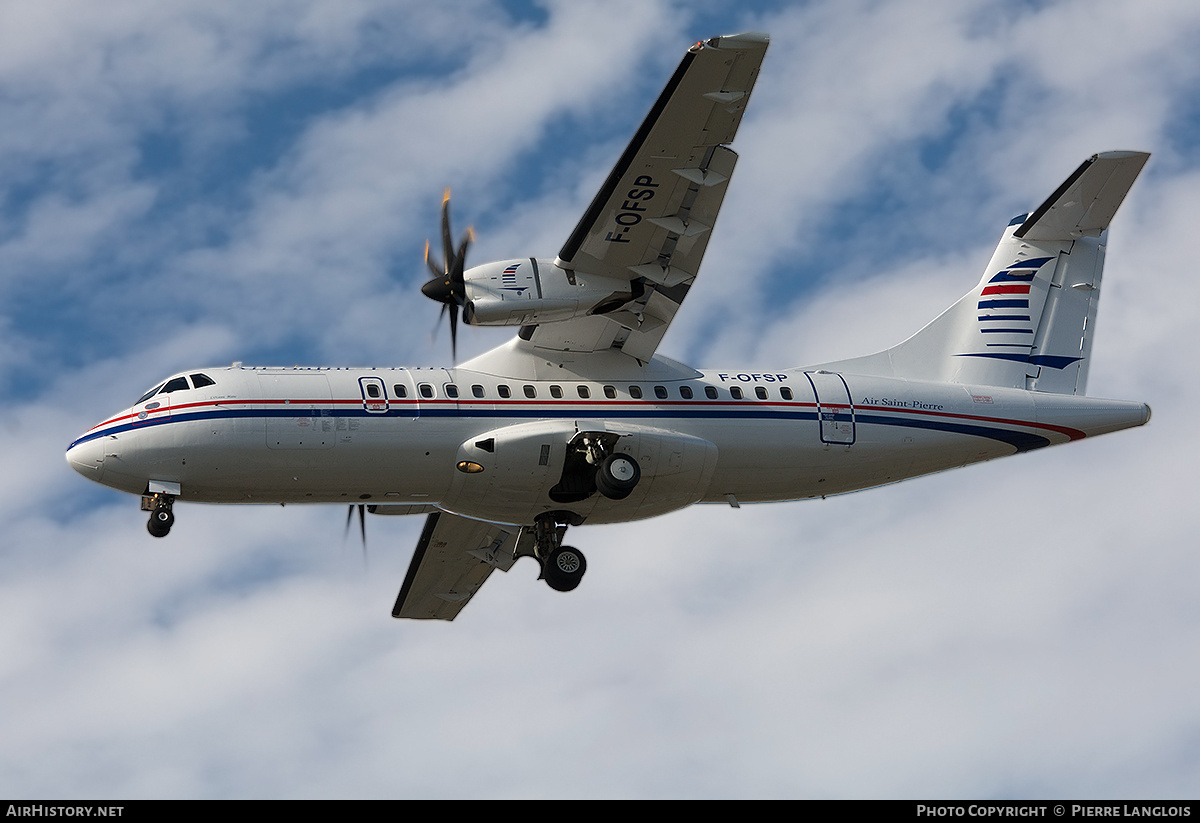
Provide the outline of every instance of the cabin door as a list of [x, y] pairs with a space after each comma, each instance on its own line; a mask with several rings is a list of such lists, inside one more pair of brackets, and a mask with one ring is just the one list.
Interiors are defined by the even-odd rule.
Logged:
[[850, 445], [855, 442], [855, 424], [853, 407], [848, 388], [844, 380], [840, 374], [823, 371], [805, 372], [815, 392], [818, 405], [819, 436], [822, 443], [831, 444]]

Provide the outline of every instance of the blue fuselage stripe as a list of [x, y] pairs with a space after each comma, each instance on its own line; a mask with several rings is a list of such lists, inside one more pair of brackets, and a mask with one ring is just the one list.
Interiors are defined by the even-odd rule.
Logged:
[[855, 416], [858, 423], [877, 423], [883, 425], [953, 432], [996, 440], [1010, 444], [1021, 453], [1050, 445], [1051, 441], [1043, 436], [1020, 431], [991, 428], [977, 425], [957, 423], [937, 419], [915, 418], [878, 417], [868, 414], [860, 414]]
[[[121, 424], [85, 435], [71, 444], [70, 448], [97, 438], [169, 424], [215, 420], [310, 417], [407, 418], [530, 420], [563, 418], [561, 410], [552, 414], [543, 409], [492, 409], [407, 407], [380, 412], [369, 412], [360, 408], [314, 408], [228, 409], [177, 413], [159, 418]], [[817, 421], [819, 412], [812, 406], [806, 409], [708, 408], [642, 409], [572, 408], [571, 417], [597, 416], [609, 419], [690, 420], [772, 420]], [[856, 407], [852, 418], [856, 424], [892, 426], [951, 432], [986, 438], [1011, 444], [1021, 452], [1051, 444], [1049, 440], [1042, 436], [1016, 430], [956, 422], [939, 417], [914, 417], [903, 415], [877, 413]], [[851, 420], [850, 415], [843, 413], [835, 415], [837, 420]]]

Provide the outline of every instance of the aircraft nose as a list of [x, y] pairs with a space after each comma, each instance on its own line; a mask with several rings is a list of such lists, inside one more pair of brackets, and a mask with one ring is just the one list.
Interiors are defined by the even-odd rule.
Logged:
[[98, 480], [103, 473], [104, 455], [104, 443], [103, 438], [95, 438], [82, 442], [78, 442], [69, 447], [66, 453], [67, 461], [72, 468], [89, 479]]

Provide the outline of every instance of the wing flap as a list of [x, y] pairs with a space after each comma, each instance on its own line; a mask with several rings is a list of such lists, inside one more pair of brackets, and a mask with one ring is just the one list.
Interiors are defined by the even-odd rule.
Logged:
[[515, 561], [516, 528], [473, 520], [436, 511], [428, 516], [392, 613], [393, 617], [404, 618], [453, 620], [496, 567], [506, 572]]

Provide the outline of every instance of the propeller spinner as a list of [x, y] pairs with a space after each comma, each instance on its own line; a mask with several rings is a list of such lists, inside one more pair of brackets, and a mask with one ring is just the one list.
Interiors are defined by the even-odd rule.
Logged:
[[456, 360], [456, 340], [459, 309], [466, 306], [464, 271], [466, 251], [474, 238], [473, 230], [468, 228], [456, 251], [453, 246], [449, 212], [450, 189], [445, 190], [442, 207], [442, 237], [444, 264], [440, 267], [429, 257], [430, 245], [428, 240], [425, 246], [425, 261], [434, 277], [423, 285], [421, 290], [426, 296], [443, 304], [438, 323], [449, 308], [452, 355]]

